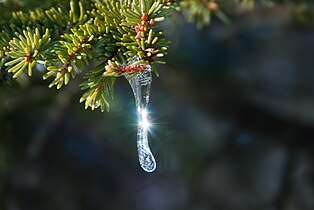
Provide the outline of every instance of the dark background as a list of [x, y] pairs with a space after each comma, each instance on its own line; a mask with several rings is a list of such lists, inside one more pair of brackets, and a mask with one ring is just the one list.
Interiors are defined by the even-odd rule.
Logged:
[[131, 90], [124, 78], [117, 79], [115, 96], [110, 113], [87, 110], [78, 102], [82, 93], [79, 89], [79, 78], [60, 91], [48, 88], [48, 82], [41, 79], [42, 72], [36, 72], [33, 78], [22, 77], [16, 82], [2, 83], [0, 90], [0, 209], [9, 210], [109, 210], [117, 209], [160, 210], [314, 210], [313, 156], [314, 140], [314, 39], [313, 8], [290, 5], [286, 6], [279, 5], [272, 9], [257, 9], [251, 12], [239, 11], [230, 14], [232, 24], [226, 25], [215, 19], [210, 27], [199, 30], [184, 21], [181, 15], [176, 15], [165, 24], [166, 33], [172, 42], [166, 65], [158, 66], [161, 77], [153, 79], [150, 107], [151, 116], [154, 126], [150, 135], [150, 144], [158, 164], [155, 173], [145, 173], [138, 164], [136, 149], [136, 132], [135, 109]]

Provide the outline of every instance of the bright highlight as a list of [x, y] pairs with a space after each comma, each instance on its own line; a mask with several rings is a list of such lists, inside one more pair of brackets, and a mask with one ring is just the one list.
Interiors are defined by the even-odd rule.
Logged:
[[140, 118], [139, 122], [139, 126], [140, 126], [145, 129], [148, 129], [150, 126], [151, 125], [149, 121], [148, 120], [148, 113], [146, 109], [141, 109], [137, 110], [139, 111]]

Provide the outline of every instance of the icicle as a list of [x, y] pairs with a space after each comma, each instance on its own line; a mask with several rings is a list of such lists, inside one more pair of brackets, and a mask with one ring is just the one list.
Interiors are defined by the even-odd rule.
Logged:
[[147, 107], [149, 100], [151, 83], [152, 79], [151, 67], [147, 64], [147, 69], [134, 74], [130, 74], [126, 76], [127, 80], [128, 80], [133, 91], [134, 96], [137, 110], [137, 146], [138, 156], [140, 164], [144, 171], [149, 172], [153, 172], [156, 168], [156, 162], [154, 157], [150, 149], [148, 142], [148, 129], [149, 125]]

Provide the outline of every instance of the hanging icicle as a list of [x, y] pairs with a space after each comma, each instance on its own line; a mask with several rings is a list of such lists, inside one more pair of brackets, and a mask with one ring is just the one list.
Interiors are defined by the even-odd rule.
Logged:
[[[128, 80], [133, 92], [135, 100], [137, 113], [137, 146], [138, 156], [140, 164], [144, 171], [149, 172], [153, 172], [156, 168], [156, 162], [154, 157], [150, 149], [148, 141], [148, 129], [150, 124], [148, 118], [148, 113], [147, 108], [149, 100], [151, 83], [152, 81], [152, 70], [150, 65], [146, 65], [146, 69], [140, 71], [136, 73], [126, 75], [126, 79]], [[134, 60], [129, 64], [131, 66]]]

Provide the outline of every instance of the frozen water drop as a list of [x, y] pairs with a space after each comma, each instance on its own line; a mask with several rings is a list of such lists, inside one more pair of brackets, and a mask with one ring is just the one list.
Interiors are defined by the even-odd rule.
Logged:
[[134, 96], [136, 105], [137, 113], [137, 146], [138, 156], [140, 164], [144, 171], [149, 172], [153, 172], [156, 168], [156, 162], [154, 157], [150, 149], [148, 141], [148, 131], [149, 125], [147, 107], [149, 100], [152, 77], [151, 68], [148, 64], [146, 69], [135, 74], [126, 75], [127, 80], [128, 80], [133, 91]]

